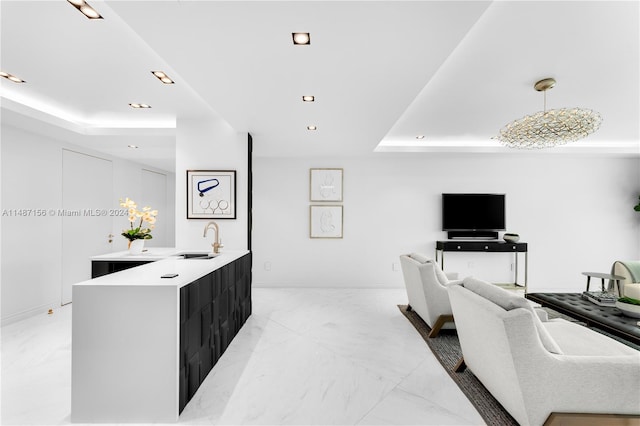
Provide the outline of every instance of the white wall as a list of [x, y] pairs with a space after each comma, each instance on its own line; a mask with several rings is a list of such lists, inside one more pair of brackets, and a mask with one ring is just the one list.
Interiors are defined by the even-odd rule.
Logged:
[[[435, 240], [447, 239], [441, 228], [441, 192], [489, 192], [506, 194], [508, 231], [519, 233], [523, 242], [529, 243], [529, 291], [582, 291], [586, 281], [582, 271], [609, 271], [614, 260], [640, 259], [640, 214], [633, 211], [640, 189], [639, 158], [576, 157], [529, 153], [499, 156], [475, 155], [449, 155], [383, 156], [367, 159], [326, 158], [322, 159], [254, 158], [254, 217], [253, 240], [254, 257], [253, 278], [255, 286], [348, 287], [403, 287], [402, 274], [398, 267], [398, 254], [419, 251], [434, 256]], [[344, 238], [339, 240], [309, 240], [309, 170], [313, 167], [344, 167]], [[447, 253], [445, 269], [497, 282], [512, 281], [511, 254]]]
[[185, 249], [210, 250], [214, 236], [213, 232], [208, 233], [207, 238], [203, 238], [203, 232], [208, 220], [200, 219], [186, 219], [186, 170], [236, 170], [236, 219], [217, 219], [216, 222], [219, 226], [221, 239], [226, 249], [247, 249], [247, 202], [248, 172], [247, 159], [248, 151], [247, 134], [237, 132], [224, 121], [213, 117], [194, 119], [179, 118], [177, 124], [176, 155], [176, 246]]
[[[55, 215], [37, 216], [9, 216], [8, 211], [15, 209], [60, 209], [62, 205], [62, 150], [64, 148], [112, 160], [114, 173], [113, 192], [114, 208], [119, 208], [118, 198], [127, 196], [141, 202], [145, 191], [142, 185], [142, 170], [149, 167], [120, 159], [114, 158], [11, 126], [3, 123], [1, 136], [2, 140], [1, 194], [3, 214], [1, 220], [2, 235], [1, 248], [1, 318], [3, 324], [60, 306], [61, 289], [62, 217]], [[158, 171], [167, 174], [167, 196], [166, 217], [161, 210], [157, 226], [167, 226], [170, 230], [167, 239], [167, 245], [174, 246], [174, 225], [173, 221], [175, 176], [170, 172]], [[129, 225], [125, 217], [113, 217], [113, 252], [126, 249], [126, 240], [118, 234]]]

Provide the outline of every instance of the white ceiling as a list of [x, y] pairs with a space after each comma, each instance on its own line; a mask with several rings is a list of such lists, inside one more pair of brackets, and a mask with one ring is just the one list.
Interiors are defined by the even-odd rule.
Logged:
[[[183, 117], [219, 115], [238, 131], [252, 133], [256, 156], [361, 156], [383, 151], [510, 152], [491, 139], [509, 121], [543, 109], [543, 97], [531, 87], [540, 78], [553, 77], [559, 82], [547, 95], [548, 108], [580, 106], [600, 112], [604, 121], [599, 131], [584, 140], [551, 152], [623, 153], [640, 156], [639, 61], [639, 1], [533, 1], [280, 1], [88, 1], [105, 19], [90, 21], [64, 0], [36, 1], [0, 1], [2, 47], [0, 68], [28, 81], [19, 85], [0, 78], [3, 125], [25, 126], [97, 150], [172, 171], [176, 121]], [[311, 32], [311, 46], [292, 46], [291, 33], [297, 31]], [[165, 70], [177, 83], [163, 86], [149, 71]], [[127, 105], [131, 102], [151, 104], [150, 110], [134, 110]], [[301, 96], [314, 94], [317, 102], [303, 105]], [[310, 123], [319, 127], [316, 131], [305, 130]], [[24, 116], [39, 119], [36, 126]], [[127, 149], [132, 142], [141, 149]]]

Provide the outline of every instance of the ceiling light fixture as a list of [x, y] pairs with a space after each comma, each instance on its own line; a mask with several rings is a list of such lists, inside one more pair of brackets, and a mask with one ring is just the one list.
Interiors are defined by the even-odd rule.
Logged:
[[305, 95], [307, 96], [302, 96], [303, 103], [304, 102], [313, 102], [315, 101], [315, 97], [310, 95]]
[[0, 76], [9, 80], [16, 83], [25, 83], [25, 81], [11, 74], [7, 73], [3, 71], [0, 71]]
[[306, 127], [308, 128], [306, 129], [311, 130], [317, 130], [317, 127], [314, 125], [310, 125]]
[[140, 148], [136, 145], [134, 145], [130, 144], [129, 146], [128, 144], [128, 148], [132, 149], [136, 149]]
[[129, 104], [132, 108], [139, 109], [146, 109], [151, 108], [151, 106], [146, 104], [134, 103], [129, 103]]
[[293, 44], [296, 45], [310, 45], [310, 33], [297, 32], [293, 32], [295, 33], [292, 33]]
[[592, 110], [577, 108], [565, 108], [546, 111], [546, 91], [554, 87], [556, 82], [554, 78], [546, 78], [535, 83], [534, 89], [544, 93], [544, 110], [511, 122], [501, 129], [498, 135], [491, 138], [498, 140], [507, 147], [523, 149], [544, 148], [565, 144], [586, 137], [597, 130], [600, 126], [602, 119], [599, 113]]
[[103, 19], [103, 17], [84, 0], [66, 0], [88, 18], [91, 19]]
[[425, 138], [425, 136], [423, 135], [422, 135], [415, 136], [417, 137], [415, 138], [420, 140]]
[[162, 71], [151, 71], [152, 74], [165, 84], [174, 84], [174, 81], [170, 78]]

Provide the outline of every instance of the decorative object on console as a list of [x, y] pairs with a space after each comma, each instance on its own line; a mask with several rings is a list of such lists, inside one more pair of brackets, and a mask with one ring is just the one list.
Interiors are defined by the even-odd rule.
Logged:
[[236, 219], [236, 207], [235, 203], [236, 193], [236, 170], [187, 170], [187, 219]]
[[[128, 248], [131, 254], [140, 254], [143, 250], [144, 244], [144, 240], [153, 238], [150, 232], [154, 229], [158, 212], [157, 210], [152, 210], [151, 207], [145, 206], [141, 211], [137, 209], [137, 204], [131, 199], [127, 197], [124, 201], [120, 198], [120, 207], [128, 209], [128, 219], [130, 223], [130, 229], [124, 231], [120, 234], [129, 240]], [[144, 227], [145, 222], [148, 223], [148, 227]], [[137, 221], [137, 227], [135, 225]]]
[[520, 238], [518, 234], [512, 233], [505, 233], [503, 236], [504, 241], [511, 243], [513, 243], [518, 242]]
[[508, 147], [521, 149], [544, 148], [561, 145], [584, 138], [597, 130], [602, 122], [600, 114], [592, 110], [577, 108], [566, 108], [551, 110], [546, 110], [546, 91], [554, 87], [557, 80], [551, 78], [546, 78], [535, 83], [534, 88], [544, 93], [544, 110], [511, 122], [501, 129], [498, 135], [493, 137]]
[[310, 168], [310, 201], [343, 201], [343, 168]]
[[[640, 201], [639, 201], [637, 205], [634, 206], [634, 210], [640, 212]], [[639, 198], [640, 199], [640, 195]]]

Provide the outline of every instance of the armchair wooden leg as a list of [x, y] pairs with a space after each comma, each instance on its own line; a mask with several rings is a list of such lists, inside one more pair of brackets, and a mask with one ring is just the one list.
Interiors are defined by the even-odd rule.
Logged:
[[450, 322], [454, 322], [454, 318], [453, 315], [440, 315], [436, 320], [431, 331], [428, 335], [429, 339], [430, 338], [436, 337], [439, 333], [439, 332], [445, 323]]
[[466, 364], [463, 357], [462, 356], [454, 368], [454, 372], [458, 373], [463, 372], [466, 368]]

